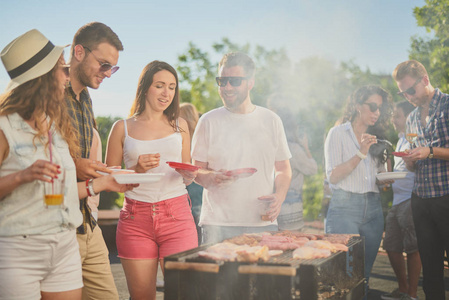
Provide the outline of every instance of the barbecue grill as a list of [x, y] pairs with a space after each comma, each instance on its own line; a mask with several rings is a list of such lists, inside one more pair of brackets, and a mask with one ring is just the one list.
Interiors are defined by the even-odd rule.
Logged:
[[165, 267], [165, 283], [164, 300], [182, 299], [227, 300], [266, 300], [300, 299], [310, 300], [333, 299], [361, 300], [364, 295], [364, 244], [361, 237], [355, 236], [348, 241], [348, 252], [339, 251], [326, 258], [307, 260], [292, 259], [292, 250], [286, 251], [279, 256], [272, 257], [266, 262], [253, 263], [217, 261], [198, 256], [198, 252], [206, 249], [213, 245], [206, 245], [166, 257], [164, 261]]

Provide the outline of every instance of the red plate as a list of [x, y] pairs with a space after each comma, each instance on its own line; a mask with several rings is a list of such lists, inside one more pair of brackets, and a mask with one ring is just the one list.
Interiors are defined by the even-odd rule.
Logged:
[[190, 164], [177, 162], [167, 161], [166, 163], [171, 167], [175, 169], [180, 169], [190, 171], [195, 171], [199, 169], [200, 169], [200, 167], [193, 165]]
[[240, 169], [237, 169], [228, 171], [224, 173], [224, 175], [229, 176], [233, 176], [244, 177], [248, 177], [257, 172], [257, 169], [253, 168], [244, 168]]
[[405, 152], [392, 152], [393, 155], [398, 157], [402, 157], [410, 155], [409, 154]]

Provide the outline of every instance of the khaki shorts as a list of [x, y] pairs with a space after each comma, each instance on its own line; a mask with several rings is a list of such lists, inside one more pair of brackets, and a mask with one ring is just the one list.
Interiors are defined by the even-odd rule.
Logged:
[[383, 247], [386, 251], [412, 253], [418, 251], [417, 241], [413, 219], [411, 208], [411, 200], [409, 199], [401, 203], [392, 207], [388, 213], [386, 220], [385, 239], [384, 237]]
[[83, 287], [80, 255], [75, 230], [71, 230], [55, 234], [23, 236], [0, 237], [0, 299], [41, 299], [41, 291], [48, 292], [60, 292], [78, 289]]

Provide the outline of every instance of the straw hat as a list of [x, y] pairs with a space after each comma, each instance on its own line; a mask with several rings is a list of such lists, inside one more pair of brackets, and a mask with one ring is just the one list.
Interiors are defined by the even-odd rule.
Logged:
[[66, 46], [54, 46], [42, 33], [35, 29], [32, 29], [14, 40], [5, 47], [0, 54], [1, 59], [6, 70], [10, 76], [11, 80], [6, 88], [5, 92], [8, 92], [24, 83], [43, 75], [49, 72], [56, 64]]

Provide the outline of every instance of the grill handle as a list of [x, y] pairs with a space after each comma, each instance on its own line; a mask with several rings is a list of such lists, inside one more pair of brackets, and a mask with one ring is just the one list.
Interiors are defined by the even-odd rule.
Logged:
[[291, 267], [286, 267], [274, 266], [276, 267], [268, 266], [244, 265], [243, 265], [238, 267], [238, 272], [241, 274], [266, 274], [273, 275], [292, 276], [290, 277], [296, 276], [296, 269]]
[[210, 263], [202, 263], [186, 262], [166, 261], [164, 264], [164, 268], [166, 269], [181, 270], [190, 270], [202, 272], [217, 273], [219, 272], [219, 265]]

